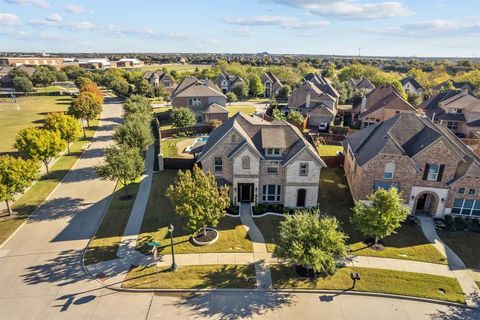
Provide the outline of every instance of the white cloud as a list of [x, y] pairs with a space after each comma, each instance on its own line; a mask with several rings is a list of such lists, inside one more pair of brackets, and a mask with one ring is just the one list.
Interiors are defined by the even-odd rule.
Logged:
[[0, 13], [0, 25], [11, 26], [17, 25], [20, 21], [19, 17], [17, 15], [10, 13]]
[[34, 5], [43, 8], [49, 8], [50, 6], [50, 5], [47, 1], [43, 0], [4, 0], [6, 3], [20, 5]]
[[74, 31], [86, 31], [94, 29], [95, 25], [89, 22], [81, 21], [83, 22], [64, 22], [62, 17], [57, 14], [53, 14], [41, 20], [33, 20], [27, 23], [30, 25], [37, 27], [49, 27], [53, 28], [64, 29]]
[[120, 27], [116, 25], [107, 25], [100, 28], [100, 31], [107, 35], [120, 37], [127, 36], [133, 36], [151, 39], [163, 40], [167, 39], [180, 41], [187, 40], [191, 38], [188, 34], [181, 32], [161, 32], [150, 29], [136, 29], [126, 28]]
[[468, 23], [450, 20], [425, 20], [427, 21], [422, 21], [410, 23], [402, 26], [402, 29], [407, 30], [413, 32], [422, 32], [427, 31], [436, 32], [440, 31], [445, 32], [473, 32], [475, 33], [480, 32], [480, 23]]
[[254, 36], [254, 32], [251, 30], [247, 28], [243, 28], [241, 29], [237, 29], [232, 31], [232, 33], [234, 36], [243, 37], [250, 37]]
[[79, 5], [75, 4], [70, 4], [65, 7], [65, 10], [72, 14], [82, 14], [87, 12], [87, 10], [83, 7]]
[[246, 26], [279, 26], [283, 28], [290, 29], [309, 29], [322, 28], [328, 25], [329, 23], [325, 21], [315, 21], [301, 22], [297, 19], [292, 17], [280, 16], [259, 16], [250, 18], [242, 17], [227, 17], [223, 19], [224, 22], [230, 24]]
[[91, 30], [95, 28], [95, 25], [89, 22], [76, 22], [72, 23], [66, 23], [61, 25], [62, 28], [70, 30], [77, 31], [75, 30], [84, 31]]
[[56, 22], [61, 22], [63, 21], [63, 17], [59, 14], [57, 13], [55, 13], [47, 17], [46, 18], [47, 21]]
[[414, 13], [403, 4], [403, 3], [395, 1], [378, 2], [370, 3], [363, 3], [353, 0], [265, 0], [263, 1], [277, 3], [292, 7], [306, 10], [312, 14], [322, 16], [326, 16], [341, 19], [353, 19], [358, 20], [375, 19], [408, 16]]

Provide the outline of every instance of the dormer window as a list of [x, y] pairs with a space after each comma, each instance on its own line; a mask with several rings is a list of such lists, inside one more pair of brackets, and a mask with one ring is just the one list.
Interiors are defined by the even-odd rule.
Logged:
[[463, 110], [462, 109], [454, 108], [452, 109], [452, 113], [462, 114], [463, 112]]
[[391, 162], [389, 162], [385, 165], [384, 174], [384, 179], [389, 180], [393, 179], [395, 170], [395, 163]]
[[269, 156], [280, 156], [281, 153], [279, 148], [269, 148], [267, 149], [266, 150], [266, 155]]

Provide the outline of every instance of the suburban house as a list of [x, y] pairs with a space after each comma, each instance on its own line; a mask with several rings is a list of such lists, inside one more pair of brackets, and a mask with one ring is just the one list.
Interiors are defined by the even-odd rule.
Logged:
[[339, 102], [340, 95], [328, 79], [320, 75], [312, 73], [308, 73], [304, 78], [304, 81], [309, 81], [316, 85], [321, 91], [331, 96], [336, 99], [336, 105], [338, 105], [338, 100]]
[[424, 92], [424, 88], [418, 83], [414, 77], [408, 76], [407, 76], [400, 81], [405, 91], [408, 95], [415, 94], [419, 95], [419, 96], [423, 97]]
[[348, 83], [353, 90], [360, 90], [362, 89], [370, 91], [376, 88], [375, 87], [367, 78], [363, 78], [363, 77], [358, 79], [352, 78], [348, 79]]
[[168, 73], [161, 70], [158, 70], [154, 71], [147, 71], [143, 74], [143, 78], [147, 80], [153, 88], [154, 87], [158, 87], [160, 86], [164, 88], [166, 92], [172, 93], [176, 87], [178, 85], [177, 84], [174, 78]]
[[338, 98], [335, 97], [323, 91], [313, 82], [306, 80], [297, 88], [290, 95], [288, 102], [288, 110], [295, 110], [301, 113], [304, 117], [308, 117], [308, 126], [317, 127], [323, 124], [328, 125], [335, 117], [337, 112]]
[[235, 86], [241, 83], [245, 83], [243, 79], [241, 77], [234, 75], [221, 72], [214, 81], [215, 85], [217, 85], [221, 90], [224, 94], [225, 94], [232, 91]]
[[264, 97], [266, 97], [270, 98], [275, 97], [279, 95], [280, 91], [283, 87], [283, 85], [277, 77], [271, 72], [265, 72], [261, 77], [261, 81], [264, 87]]
[[312, 145], [304, 139], [299, 130], [287, 122], [282, 120], [266, 121], [258, 117], [237, 113], [212, 132], [196, 160], [204, 171], [215, 173], [218, 185], [230, 185], [230, 194], [232, 202], [236, 206], [239, 202], [262, 203], [278, 203], [290, 208], [303, 207], [317, 207], [318, 197], [320, 172], [322, 168], [326, 166]]
[[461, 137], [473, 138], [474, 137], [480, 137], [480, 100], [467, 92], [467, 90], [446, 90], [423, 102], [419, 107], [423, 110], [427, 117], [431, 119], [435, 122], [439, 122], [446, 125], [450, 130]]
[[207, 123], [215, 119], [224, 122], [228, 119], [228, 110], [225, 108], [226, 104], [226, 96], [222, 93], [218, 91], [214, 83], [209, 80], [199, 80], [195, 77], [189, 76], [182, 81], [172, 93], [172, 107], [187, 107], [191, 109], [195, 115], [198, 123]]
[[452, 80], [448, 80], [441, 83], [434, 87], [433, 88], [433, 93], [435, 94], [439, 93], [447, 88], [447, 89], [453, 87], [454, 89], [461, 90], [466, 90], [469, 94], [474, 94], [477, 88], [471, 83], [469, 82], [457, 82]]
[[372, 125], [346, 137], [344, 144], [345, 157], [344, 168], [353, 199], [357, 201], [365, 201], [368, 195], [380, 188], [386, 189], [394, 187], [400, 190], [402, 198], [413, 213], [427, 214], [433, 217], [442, 217], [446, 214], [457, 214], [465, 216], [480, 216], [480, 158], [445, 126], [436, 124], [429, 119], [412, 113], [401, 113], [383, 122]]
[[354, 104], [352, 109], [353, 117], [359, 120], [361, 124], [361, 128], [380, 122], [387, 120], [399, 113], [416, 113], [416, 109], [399, 95], [395, 88], [392, 85], [384, 84], [371, 91]]

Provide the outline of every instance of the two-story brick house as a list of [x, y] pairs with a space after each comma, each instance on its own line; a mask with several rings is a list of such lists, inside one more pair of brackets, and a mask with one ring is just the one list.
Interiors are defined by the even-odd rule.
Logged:
[[229, 185], [231, 200], [235, 205], [240, 202], [263, 203], [278, 203], [290, 208], [303, 207], [313, 207], [317, 206], [319, 186], [320, 171], [325, 165], [313, 146], [305, 140], [299, 130], [285, 121], [276, 120], [269, 122], [255, 116], [249, 116], [242, 113], [237, 113], [212, 132], [197, 159], [204, 171], [209, 171], [214, 173], [220, 185]]
[[242, 83], [245, 84], [244, 80], [240, 77], [236, 75], [224, 73], [222, 71], [213, 82], [220, 88], [223, 94], [225, 94], [232, 91], [236, 86]]
[[445, 126], [435, 124], [428, 118], [408, 113], [401, 113], [383, 122], [368, 127], [348, 136], [344, 142], [345, 156], [344, 170], [349, 184], [353, 199], [357, 201], [366, 200], [368, 195], [380, 188], [386, 189], [395, 187], [399, 189], [405, 202], [409, 207], [412, 214], [419, 213], [425, 213], [435, 217], [442, 217], [446, 214], [459, 214], [467, 216], [480, 216], [480, 159]]
[[175, 80], [171, 75], [164, 71], [160, 70], [155, 70], [157, 71], [147, 71], [143, 74], [143, 78], [147, 80], [149, 82], [152, 87], [163, 87], [167, 92], [172, 93], [176, 87], [177, 85], [176, 81]]

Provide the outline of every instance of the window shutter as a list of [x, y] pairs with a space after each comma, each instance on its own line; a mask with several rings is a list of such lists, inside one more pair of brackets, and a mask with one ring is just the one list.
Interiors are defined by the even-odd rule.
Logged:
[[427, 163], [425, 166], [423, 178], [423, 180], [427, 180], [429, 168], [430, 168], [430, 165]]
[[442, 179], [443, 174], [445, 165], [440, 165], [439, 172], [437, 176], [437, 181], [441, 181]]

